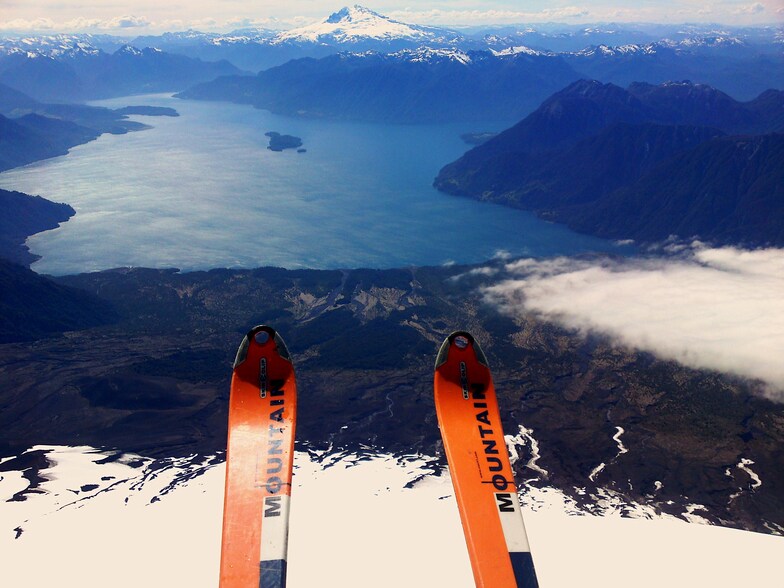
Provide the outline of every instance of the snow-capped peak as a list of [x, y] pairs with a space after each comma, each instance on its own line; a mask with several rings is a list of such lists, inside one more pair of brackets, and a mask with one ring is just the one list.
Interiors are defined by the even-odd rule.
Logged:
[[630, 44], [615, 46], [610, 46], [602, 44], [594, 46], [572, 53], [574, 55], [584, 57], [612, 57], [624, 55], [644, 54], [649, 55], [656, 53], [658, 44], [651, 43], [646, 45]]
[[138, 56], [143, 54], [142, 50], [139, 49], [131, 45], [127, 44], [118, 49], [115, 53], [117, 55], [129, 55]]
[[47, 36], [0, 39], [0, 54], [24, 54], [29, 58], [46, 57], [55, 58], [74, 57], [99, 54], [100, 50], [92, 44], [90, 35], [75, 35], [59, 34]]
[[677, 41], [667, 38], [660, 41], [663, 45], [676, 48], [717, 48], [737, 46], [743, 46], [747, 44], [744, 41], [737, 37], [732, 36], [726, 33], [716, 32], [717, 33], [691, 36], [685, 38]]
[[414, 50], [402, 50], [391, 55], [391, 57], [397, 58], [404, 61], [420, 63], [433, 63], [441, 61], [451, 61], [467, 65], [471, 63], [472, 59], [470, 55], [460, 50], [448, 48], [446, 49], [432, 48], [424, 46]]
[[325, 22], [334, 24], [339, 23], [355, 22], [367, 19], [386, 19], [383, 16], [368, 8], [359, 5], [355, 5], [352, 7], [345, 7], [330, 15]]
[[420, 40], [432, 37], [433, 33], [426, 28], [407, 24], [396, 21], [359, 5], [351, 7], [345, 7], [329, 16], [323, 21], [281, 33], [276, 37], [275, 42], [305, 42], [322, 43], [329, 42], [348, 43], [357, 42], [369, 39], [376, 40]]
[[534, 50], [526, 46], [514, 46], [499, 50], [495, 50], [491, 49], [492, 54], [497, 57], [512, 56], [522, 54], [535, 56], [548, 55], [552, 53]]

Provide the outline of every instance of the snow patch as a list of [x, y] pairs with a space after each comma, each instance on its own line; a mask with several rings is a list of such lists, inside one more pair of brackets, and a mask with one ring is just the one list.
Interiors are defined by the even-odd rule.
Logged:
[[589, 475], [589, 480], [593, 482], [598, 474], [602, 471], [603, 471], [606, 466], [605, 462], [601, 462], [600, 464], [593, 469]]
[[18, 493], [23, 491], [29, 487], [29, 483], [27, 479], [25, 479], [22, 472], [18, 471], [0, 472], [0, 502], [8, 502]]
[[616, 455], [616, 459], [621, 455], [627, 453], [628, 449], [624, 445], [620, 438], [626, 431], [621, 427], [616, 425], [616, 434], [611, 438], [616, 442], [618, 449], [618, 454]]
[[[754, 465], [754, 461], [747, 458], [742, 458], [735, 467], [745, 472], [751, 479], [751, 484], [746, 488], [742, 487], [736, 492], [729, 496], [729, 502], [731, 502], [748, 490], [753, 492], [753, 491], [762, 486], [762, 481], [758, 474], [752, 470], [749, 466]], [[734, 479], [731, 469], [727, 468], [725, 471], [725, 475]]]
[[689, 504], [685, 506], [685, 511], [683, 514], [683, 516], [688, 522], [701, 524], [708, 525], [709, 521], [703, 517], [702, 517], [694, 513], [701, 510], [706, 512], [707, 508], [703, 505], [697, 504]]
[[526, 428], [525, 426], [519, 424], [519, 431], [517, 436], [506, 435], [505, 440], [510, 456], [510, 463], [513, 465], [521, 458], [517, 447], [524, 448], [530, 445], [530, 450], [531, 456], [525, 466], [538, 473], [546, 480], [549, 476], [549, 472], [545, 469], [537, 464], [538, 460], [541, 458], [538, 441], [533, 436], [534, 430]]
[[[617, 453], [610, 463], [614, 463], [620, 456], [628, 452], [628, 450], [624, 445], [620, 438], [625, 432], [624, 428], [616, 425], [616, 432], [612, 439], [616, 444], [618, 449]], [[607, 464], [602, 462], [592, 470], [588, 477], [590, 481], [595, 482], [596, 476], [604, 470]]]
[[751, 489], [752, 491], [758, 488], [763, 484], [760, 478], [749, 466], [755, 463], [753, 460], [746, 458], [742, 458], [736, 467], [746, 472], [750, 476], [752, 480]]

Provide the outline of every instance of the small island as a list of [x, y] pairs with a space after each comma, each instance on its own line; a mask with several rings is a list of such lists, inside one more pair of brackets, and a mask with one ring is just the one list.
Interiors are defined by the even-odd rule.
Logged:
[[268, 149], [279, 152], [285, 149], [298, 149], [298, 152], [304, 152], [304, 150], [299, 149], [303, 144], [301, 138], [290, 135], [283, 135], [277, 132], [271, 131], [264, 134], [269, 138], [269, 142]]
[[497, 135], [497, 133], [493, 132], [473, 132], [469, 133], [461, 134], [461, 138], [465, 143], [476, 146], [483, 144]]
[[124, 115], [164, 116], [173, 117], [181, 116], [175, 109], [167, 107], [145, 106], [128, 106], [114, 110], [119, 114]]

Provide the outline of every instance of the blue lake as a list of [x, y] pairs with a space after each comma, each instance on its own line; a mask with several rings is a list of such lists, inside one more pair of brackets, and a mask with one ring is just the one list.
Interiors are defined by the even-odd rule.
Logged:
[[[63, 156], [0, 174], [0, 186], [71, 204], [78, 214], [58, 229], [33, 236], [28, 241], [31, 251], [43, 257], [33, 267], [38, 272], [58, 275], [123, 266], [176, 267], [183, 270], [274, 265], [289, 268], [395, 267], [484, 261], [502, 250], [514, 255], [549, 256], [598, 251], [623, 251], [612, 243], [573, 232], [520, 211], [440, 193], [430, 186], [438, 170], [470, 148], [458, 137], [462, 132], [483, 130], [464, 125], [410, 126], [300, 120], [234, 104], [181, 101], [165, 95], [113, 99], [98, 103], [112, 107], [141, 104], [174, 107], [182, 114], [179, 118], [133, 116], [154, 128], [121, 136], [106, 135]], [[307, 153], [268, 151], [267, 130], [302, 137]]]

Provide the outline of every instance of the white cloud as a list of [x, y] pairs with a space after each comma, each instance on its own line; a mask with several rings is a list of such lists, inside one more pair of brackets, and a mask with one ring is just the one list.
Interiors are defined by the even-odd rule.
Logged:
[[106, 22], [102, 28], [139, 28], [148, 26], [151, 24], [149, 20], [144, 17], [132, 16], [123, 16], [114, 18]]
[[464, 273], [458, 274], [453, 276], [448, 279], [452, 282], [457, 282], [467, 277], [474, 277], [479, 276], [488, 277], [497, 274], [499, 270], [497, 268], [489, 267], [477, 267], [479, 268], [474, 268]]
[[121, 16], [105, 20], [92, 18], [78, 17], [62, 22], [55, 22], [49, 18], [25, 19], [18, 19], [7, 21], [0, 21], [0, 30], [24, 32], [47, 31], [67, 32], [80, 31], [112, 31], [136, 28], [145, 28], [154, 24], [145, 17], [133, 16]]
[[237, 29], [256, 28], [263, 28], [273, 22], [277, 22], [273, 19], [238, 18], [237, 18], [226, 21], [226, 25]]
[[537, 11], [497, 10], [498, 9], [482, 10], [477, 9], [469, 10], [443, 10], [439, 9], [421, 10], [406, 9], [388, 12], [389, 16], [397, 20], [426, 24], [445, 24], [512, 23], [580, 18], [587, 17], [590, 13], [587, 9], [575, 6], [553, 9], [548, 9]]
[[765, 6], [758, 2], [752, 4], [739, 6], [738, 8], [734, 10], [734, 14], [759, 14], [765, 11]]
[[676, 257], [641, 259], [588, 261], [563, 258], [544, 261], [521, 260], [506, 266], [514, 277], [484, 290], [486, 297], [510, 313], [533, 312], [582, 332], [599, 332], [615, 338], [622, 343], [695, 368], [707, 368], [763, 381], [772, 396], [784, 401], [784, 249], [748, 250], [731, 248], [711, 249], [697, 245]]
[[302, 17], [295, 17], [288, 19], [280, 19], [273, 17], [252, 18], [239, 16], [220, 19], [210, 17], [185, 19], [179, 18], [153, 20], [145, 16], [124, 15], [105, 19], [97, 18], [74, 17], [68, 20], [55, 21], [50, 18], [40, 18], [30, 19], [20, 18], [4, 21], [0, 19], [0, 31], [12, 31], [22, 33], [55, 31], [56, 32], [93, 32], [98, 31], [121, 34], [138, 34], [139, 30], [163, 32], [164, 31], [179, 31], [191, 29], [203, 31], [229, 31], [247, 28], [283, 29], [313, 21]]
[[45, 18], [39, 18], [30, 20], [21, 18], [7, 21], [0, 21], [0, 30], [13, 31], [49, 31], [54, 29], [56, 25], [51, 19]]

